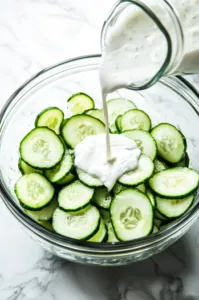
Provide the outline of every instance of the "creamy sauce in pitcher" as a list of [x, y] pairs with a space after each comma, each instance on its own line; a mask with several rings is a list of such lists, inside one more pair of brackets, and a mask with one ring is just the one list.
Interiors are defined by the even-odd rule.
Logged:
[[[109, 93], [121, 88], [127, 87], [131, 85], [135, 85], [139, 86], [147, 82], [158, 72], [166, 58], [167, 50], [167, 43], [165, 37], [149, 16], [138, 7], [134, 5], [129, 5], [120, 15], [116, 21], [107, 32], [105, 44], [102, 55], [102, 60], [100, 68], [100, 79], [102, 88], [105, 93]], [[199, 73], [199, 0], [169, 0], [178, 11], [181, 22], [183, 28], [185, 45], [184, 50], [184, 56], [181, 62], [173, 72], [176, 73]], [[163, 9], [160, 9], [158, 0], [148, 0], [147, 4], [157, 15], [159, 19], [164, 21], [163, 24], [171, 35], [174, 29], [171, 17], [168, 16]]]

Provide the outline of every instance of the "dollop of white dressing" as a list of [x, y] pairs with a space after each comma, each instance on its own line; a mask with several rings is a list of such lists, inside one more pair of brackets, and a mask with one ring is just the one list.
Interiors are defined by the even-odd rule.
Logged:
[[110, 134], [110, 140], [112, 157], [112, 161], [107, 161], [106, 146], [106, 141], [105, 134], [99, 134], [101, 135], [90, 136], [86, 138], [80, 143], [76, 146], [75, 151], [75, 166], [90, 174], [100, 179], [108, 189], [110, 191], [115, 184], [118, 178], [122, 176], [125, 172], [136, 169], [138, 167], [139, 159], [141, 152], [136, 143], [132, 140], [122, 135], [114, 134]]

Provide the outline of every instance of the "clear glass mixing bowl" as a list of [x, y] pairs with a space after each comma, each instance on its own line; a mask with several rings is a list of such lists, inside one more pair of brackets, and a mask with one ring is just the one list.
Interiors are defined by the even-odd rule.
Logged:
[[[198, 196], [194, 205], [186, 214], [170, 227], [151, 236], [132, 241], [115, 244], [100, 244], [74, 240], [50, 231], [41, 226], [24, 213], [18, 202], [14, 192], [14, 185], [20, 174], [18, 170], [18, 152], [19, 142], [22, 138], [34, 125], [35, 116], [43, 109], [49, 106], [58, 106], [66, 113], [66, 100], [71, 94], [82, 91], [91, 95], [96, 102], [96, 106], [102, 107], [98, 74], [100, 59], [99, 55], [71, 59], [42, 71], [32, 78], [17, 90], [9, 99], [0, 114], [0, 194], [5, 204], [14, 216], [19, 221], [30, 236], [44, 248], [61, 257], [76, 262], [100, 265], [119, 265], [126, 264], [147, 258], [165, 249], [177, 240], [186, 232], [196, 219], [199, 213]], [[123, 89], [109, 96], [111, 97], [124, 97], [133, 100], [139, 108], [144, 110], [150, 115], [154, 125], [160, 122], [169, 122], [180, 128], [188, 140], [188, 151], [192, 167], [199, 171], [198, 149], [199, 145], [198, 133], [199, 125], [199, 96], [192, 86], [181, 78], [165, 78], [149, 89], [138, 92]]]

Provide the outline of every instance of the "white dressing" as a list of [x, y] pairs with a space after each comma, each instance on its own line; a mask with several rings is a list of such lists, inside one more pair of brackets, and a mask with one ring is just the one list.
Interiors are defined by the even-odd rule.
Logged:
[[75, 165], [79, 168], [88, 173], [100, 179], [109, 190], [111, 190], [115, 184], [118, 178], [126, 172], [132, 170], [136, 169], [138, 167], [139, 159], [141, 152], [136, 143], [132, 140], [122, 135], [110, 134], [110, 141], [112, 156], [112, 160], [110, 161], [107, 160], [106, 151], [106, 141], [105, 134], [100, 134], [102, 135], [89, 136], [76, 146], [75, 151]]

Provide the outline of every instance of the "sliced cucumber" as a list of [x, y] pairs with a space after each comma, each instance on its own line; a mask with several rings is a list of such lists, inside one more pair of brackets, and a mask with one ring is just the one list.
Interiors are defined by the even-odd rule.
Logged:
[[93, 206], [90, 207], [90, 208], [83, 213], [77, 214], [76, 215], [68, 213], [58, 208], [55, 211], [53, 217], [53, 223], [52, 221], [53, 228], [56, 232], [60, 234], [71, 238], [83, 240], [87, 240], [93, 236], [95, 235], [95, 234], [99, 229], [101, 217], [100, 219], [100, 214], [97, 208]]
[[[166, 221], [168, 219], [166, 217], [162, 215], [159, 211], [155, 210], [155, 218], [158, 220], [162, 221]], [[162, 223], [162, 222], [161, 221], [161, 223]]]
[[142, 153], [148, 156], [153, 160], [154, 160], [157, 154], [157, 148], [156, 143], [154, 139], [151, 135], [151, 134], [146, 131], [142, 130], [127, 130], [129, 131], [124, 131], [122, 134], [131, 139], [135, 141], [137, 144]]
[[91, 109], [89, 110], [88, 110], [84, 113], [88, 115], [89, 115], [98, 119], [102, 122], [105, 123], [104, 117], [104, 113], [102, 109]]
[[[128, 188], [128, 187], [122, 185], [118, 183], [116, 183], [113, 189], [113, 194], [117, 194], [122, 191]], [[144, 193], [146, 192], [146, 188], [144, 184], [139, 184], [141, 185], [136, 186], [137, 189]]]
[[[159, 230], [161, 231], [167, 229], [169, 226], [170, 228], [170, 223], [166, 224], [161, 225]], [[172, 223], [172, 222], [171, 221], [171, 223]]]
[[39, 222], [42, 221], [48, 221], [52, 219], [53, 214], [55, 210], [58, 206], [57, 198], [55, 196], [54, 198], [47, 206], [42, 209], [38, 211], [25, 210], [28, 215], [35, 220]]
[[70, 151], [66, 150], [63, 158], [61, 162], [55, 167], [50, 170], [46, 170], [44, 174], [51, 182], [56, 183], [62, 181], [71, 171], [73, 167], [73, 157], [70, 153]]
[[62, 127], [62, 135], [67, 144], [72, 148], [75, 148], [78, 143], [79, 143], [87, 137], [93, 135], [95, 135], [100, 134], [105, 132], [105, 125], [99, 120], [95, 118], [88, 115], [76, 115], [70, 118]]
[[64, 146], [65, 150], [68, 149], [68, 146], [65, 141], [61, 135], [58, 135], [59, 139], [60, 139]]
[[145, 155], [141, 155], [139, 160], [139, 164], [137, 169], [132, 171], [130, 171], [121, 176], [118, 181], [121, 184], [125, 186], [135, 186], [139, 185], [143, 183], [149, 178], [151, 177], [154, 171], [154, 165], [152, 161], [149, 157]]
[[90, 187], [97, 188], [103, 187], [105, 185], [96, 177], [92, 176], [89, 174], [80, 169], [77, 168], [76, 170], [79, 180], [85, 184], [86, 185]]
[[94, 192], [93, 200], [94, 204], [98, 206], [100, 208], [107, 210], [109, 210], [112, 199], [111, 195], [110, 194], [106, 188], [101, 188], [103, 189], [99, 189]]
[[39, 210], [48, 205], [53, 198], [54, 196], [54, 188], [51, 184], [43, 175], [36, 173], [30, 173], [32, 174], [23, 175], [17, 182], [15, 186], [15, 192], [22, 206], [30, 210]]
[[155, 166], [154, 172], [157, 172], [162, 171], [168, 169], [168, 167], [165, 162], [163, 162], [160, 160], [156, 158], [154, 162], [154, 168]]
[[156, 207], [156, 204], [155, 197], [151, 191], [151, 190], [148, 186], [146, 190], [146, 195], [147, 195], [153, 207]]
[[176, 164], [172, 165], [174, 167], [189, 167], [189, 164], [190, 160], [187, 152], [186, 152], [181, 161]]
[[109, 120], [109, 125], [111, 133], [117, 133], [117, 129], [115, 123], [116, 120], [118, 116], [123, 114], [128, 111], [136, 108], [136, 105], [131, 101], [124, 98], [117, 98], [119, 99], [114, 99], [107, 101]]
[[40, 224], [47, 229], [51, 231], [53, 231], [52, 223], [49, 221], [38, 221], [39, 225]]
[[134, 130], [140, 130], [149, 131], [151, 128], [151, 121], [149, 117], [145, 112], [141, 110], [134, 109], [128, 111], [124, 114], [123, 115], [121, 121], [121, 131]]
[[152, 234], [159, 232], [159, 230], [157, 226], [155, 224], [153, 228]]
[[[62, 128], [67, 122], [70, 118], [65, 118], [67, 119], [64, 119], [62, 123], [61, 128], [62, 130]], [[61, 135], [62, 139], [64, 138], [62, 137]], [[60, 131], [61, 131], [61, 130], [60, 129]], [[65, 142], [65, 141], [64, 140], [64, 142]]]
[[149, 235], [153, 229], [153, 209], [151, 204], [147, 196], [136, 189], [128, 189], [121, 192], [114, 197], [110, 207], [111, 218], [114, 230], [118, 239], [122, 241], [126, 241], [131, 240]]
[[158, 151], [158, 155], [163, 158], [166, 162], [173, 163], [171, 164], [177, 163], [182, 159], [186, 150], [186, 141], [184, 137], [180, 131], [174, 126], [170, 124], [166, 123], [163, 123], [158, 125], [152, 129], [151, 133], [154, 138], [156, 142]]
[[194, 200], [194, 194], [182, 199], [173, 199], [171, 200], [158, 197], [156, 197], [157, 209], [161, 214], [167, 218], [177, 218], [184, 214], [190, 207], [192, 204]]
[[70, 172], [67, 176], [66, 174], [66, 178], [65, 176], [61, 181], [57, 182], [58, 185], [65, 185], [70, 183], [76, 179], [75, 175], [71, 173]]
[[129, 100], [120, 98], [111, 100], [107, 102], [109, 118], [110, 133], [120, 133], [136, 142], [142, 153], [137, 169], [123, 174], [110, 192], [99, 179], [78, 168], [74, 168], [74, 148], [87, 137], [105, 133], [105, 123], [103, 109], [96, 109], [93, 99], [85, 93], [77, 93], [68, 99], [67, 104], [73, 116], [64, 120], [64, 114], [58, 107], [50, 107], [42, 111], [37, 117], [35, 121], [36, 128], [29, 132], [20, 143], [20, 157], [18, 165], [23, 176], [18, 180], [15, 186], [16, 195], [28, 215], [37, 222], [47, 228], [65, 236], [91, 242], [106, 242], [114, 243], [122, 241], [127, 241], [145, 236], [163, 229], [186, 212], [194, 202], [195, 193], [199, 185], [199, 175], [196, 170], [189, 169], [189, 157], [186, 151], [186, 140], [182, 133], [173, 125], [166, 123], [162, 123], [152, 129], [150, 117], [143, 111], [136, 108], [135, 104]]
[[115, 232], [114, 230], [111, 222], [110, 221], [107, 225], [108, 237], [107, 242], [112, 243], [120, 242], [119, 241], [117, 237], [116, 238]]
[[102, 217], [101, 219], [100, 217], [100, 224], [99, 229], [95, 235], [88, 240], [90, 242], [104, 242], [107, 238], [107, 232], [105, 224]]
[[122, 185], [117, 182], [114, 186], [112, 192], [113, 190], [113, 194], [117, 194], [121, 192], [122, 191], [126, 190], [128, 187]]
[[114, 242], [119, 242], [119, 241], [116, 236], [112, 225], [109, 211], [102, 209], [100, 209], [100, 213], [106, 225], [107, 229], [108, 236], [107, 238], [107, 242], [113, 243]]
[[163, 222], [164, 221], [156, 218], [154, 218], [154, 223], [157, 228], [160, 229], [161, 226]]
[[172, 169], [165, 170], [157, 173], [149, 180], [149, 184], [152, 191], [161, 197], [173, 199], [178, 198], [183, 198], [193, 193], [198, 187], [199, 181], [199, 177], [198, 173], [194, 170], [186, 168], [170, 168]]
[[49, 169], [57, 165], [61, 161], [64, 154], [64, 147], [61, 141], [57, 135], [51, 130], [45, 127], [39, 127], [34, 129], [26, 135], [20, 144], [20, 153], [22, 160], [26, 162], [29, 165], [35, 168], [42, 169]]
[[43, 171], [35, 168], [33, 168], [27, 164], [20, 158], [18, 162], [18, 166], [20, 171], [22, 174], [22, 175], [27, 174], [36, 173], [43, 174]]
[[84, 93], [78, 93], [73, 95], [66, 101], [68, 102], [68, 106], [70, 110], [73, 114], [80, 114], [87, 110], [92, 109], [96, 106], [95, 105], [93, 100], [91, 97]]
[[75, 181], [62, 189], [61, 190], [58, 195], [58, 203], [60, 208], [65, 211], [69, 212], [73, 212], [78, 211], [85, 208], [86, 207], [90, 204], [93, 197], [94, 191], [93, 189], [89, 188], [83, 184], [79, 181]]
[[144, 193], [146, 192], [146, 188], [144, 184], [141, 184], [135, 187], [140, 191]]
[[165, 220], [162, 220], [161, 225], [161, 227], [165, 225], [168, 225], [176, 221], [177, 219], [178, 221], [178, 218], [172, 219], [166, 218], [165, 216]]
[[122, 115], [119, 115], [116, 120], [115, 123], [116, 128], [118, 132], [121, 132], [121, 123]]
[[64, 115], [63, 111], [56, 107], [49, 107], [41, 112], [37, 117], [35, 121], [35, 127], [47, 127], [52, 130], [57, 134], [59, 134], [61, 125], [64, 119]]
[[107, 226], [110, 221], [111, 223], [110, 216], [110, 212], [107, 210], [101, 209], [99, 208], [100, 215], [101, 215], [106, 225]]
[[161, 231], [168, 228], [169, 227], [179, 219], [176, 218], [174, 219], [167, 219], [167, 220], [162, 222], [160, 228]]

